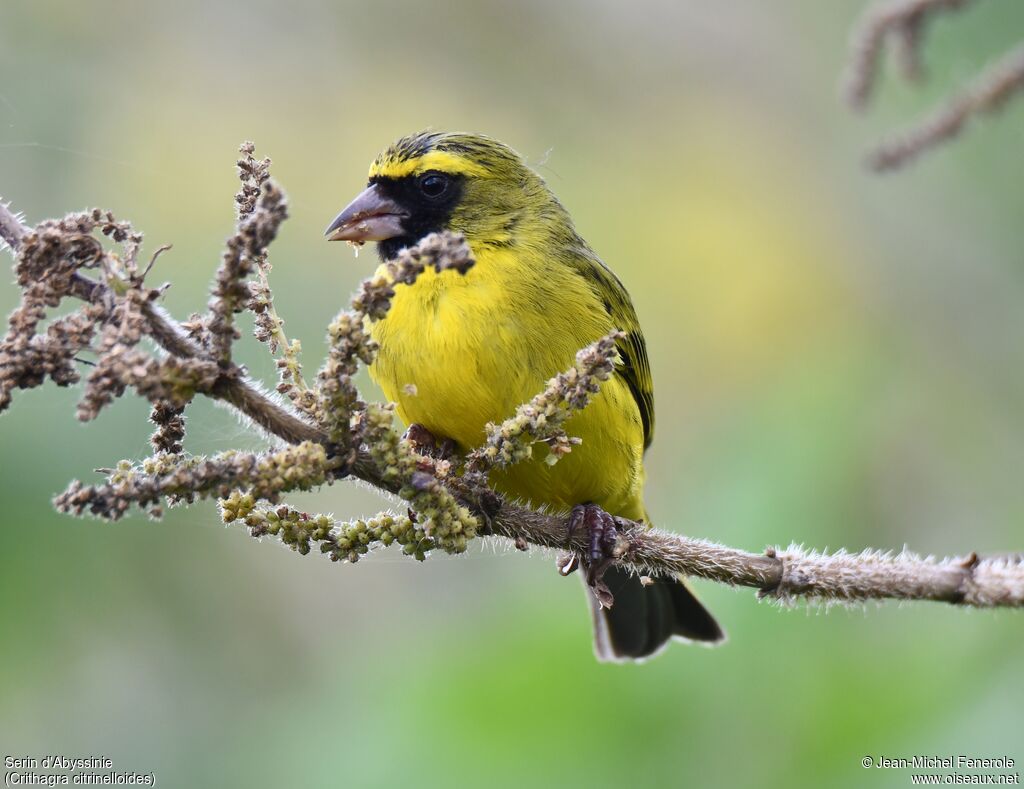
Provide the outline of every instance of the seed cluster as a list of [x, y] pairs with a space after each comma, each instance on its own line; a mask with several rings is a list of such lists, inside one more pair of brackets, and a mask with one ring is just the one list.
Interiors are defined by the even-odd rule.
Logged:
[[329, 460], [323, 446], [308, 441], [276, 451], [256, 453], [231, 450], [212, 456], [181, 456], [162, 452], [137, 464], [124, 460], [109, 474], [104, 484], [93, 486], [74, 481], [67, 490], [55, 498], [54, 505], [60, 511], [79, 515], [87, 513], [109, 520], [118, 520], [134, 505], [145, 508], [166, 500], [170, 504], [187, 504], [199, 499], [228, 496], [238, 488], [254, 498], [276, 502], [282, 493], [297, 490], [308, 490], [330, 481], [336, 465]]
[[307, 513], [286, 505], [274, 507], [259, 506], [253, 496], [236, 491], [221, 502], [222, 520], [227, 523], [243, 520], [253, 537], [259, 538], [269, 534], [302, 555], [308, 554], [315, 543], [322, 554], [328, 554], [332, 561], [356, 562], [373, 548], [397, 543], [403, 547], [405, 553], [422, 561], [434, 544], [417, 529], [410, 517], [384, 512], [370, 518], [337, 523], [328, 515]]

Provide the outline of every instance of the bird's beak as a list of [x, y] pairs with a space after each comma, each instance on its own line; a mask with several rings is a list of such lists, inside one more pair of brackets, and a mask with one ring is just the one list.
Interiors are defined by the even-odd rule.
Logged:
[[334, 219], [325, 232], [326, 237], [331, 241], [340, 240], [360, 243], [368, 241], [383, 241], [400, 235], [404, 232], [400, 221], [408, 215], [397, 203], [381, 194], [376, 185], [371, 185], [361, 193]]

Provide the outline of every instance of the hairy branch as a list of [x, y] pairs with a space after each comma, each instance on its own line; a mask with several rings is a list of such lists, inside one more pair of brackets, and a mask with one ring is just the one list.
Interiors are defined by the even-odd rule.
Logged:
[[[732, 585], [757, 588], [761, 596], [789, 603], [799, 598], [828, 602], [850, 602], [887, 599], [929, 600], [980, 607], [1024, 607], [1024, 555], [995, 556], [981, 559], [976, 555], [939, 559], [921, 556], [905, 551], [896, 555], [868, 549], [860, 553], [817, 553], [792, 545], [785, 549], [771, 547], [763, 554], [753, 554], [707, 541], [685, 537], [632, 523], [620, 538], [621, 562], [640, 574], [680, 573]], [[551, 547], [564, 547], [565, 532], [563, 520], [517, 508], [510, 518], [498, 519], [495, 532], [512, 539], [521, 538], [531, 543]], [[585, 547], [583, 539], [573, 541], [572, 549], [581, 553]]]
[[919, 80], [922, 74], [919, 49], [924, 26], [930, 15], [943, 11], [960, 10], [972, 0], [886, 0], [871, 6], [855, 29], [851, 39], [851, 53], [845, 80], [844, 92], [848, 103], [856, 110], [864, 110], [868, 104], [878, 80], [877, 76], [886, 39], [890, 37], [897, 48], [898, 62], [903, 76], [909, 80]]
[[998, 61], [985, 69], [968, 88], [948, 101], [947, 105], [911, 128], [878, 145], [868, 156], [867, 165], [878, 172], [900, 167], [927, 150], [958, 135], [973, 116], [999, 111], [1013, 95], [1024, 90], [1024, 44], [1021, 44]]
[[[894, 44], [898, 66], [904, 78], [914, 81], [921, 79], [921, 48], [924, 30], [930, 19], [939, 13], [963, 9], [975, 0], [886, 0], [870, 7], [856, 28], [851, 41], [851, 51], [843, 92], [850, 107], [859, 111], [867, 107], [877, 83], [883, 51], [888, 39]], [[865, 159], [870, 169], [880, 172], [899, 168], [932, 148], [957, 136], [972, 118], [997, 111], [1024, 89], [1024, 42], [981, 71], [967, 88], [947, 100], [946, 104], [912, 126], [877, 145]]]
[[[254, 536], [273, 535], [303, 554], [315, 544], [334, 560], [354, 561], [377, 545], [400, 544], [407, 553], [421, 559], [434, 548], [459, 554], [477, 532], [586, 556], [586, 535], [568, 535], [566, 518], [504, 501], [486, 484], [489, 469], [527, 459], [536, 443], [548, 445], [548, 462], [555, 462], [577, 443], [562, 428], [571, 414], [585, 406], [614, 368], [615, 333], [580, 351], [575, 366], [551, 380], [546, 389], [503, 424], [489, 426], [486, 444], [470, 453], [461, 474], [453, 461], [434, 457], [394, 431], [391, 407], [361, 403], [351, 381], [359, 361], [371, 362], [376, 349], [363, 327], [386, 314], [396, 285], [412, 283], [427, 266], [459, 277], [473, 262], [460, 238], [438, 236], [402, 253], [385, 271], [365, 281], [352, 305], [331, 324], [331, 351], [317, 382], [292, 409], [267, 394], [230, 360], [234, 315], [243, 304], [241, 282], [260, 264], [285, 212], [283, 196], [243, 146], [239, 233], [230, 241], [208, 314], [180, 325], [155, 303], [161, 291], [146, 288], [135, 260], [142, 238], [104, 212], [70, 216], [29, 229], [0, 201], [0, 236], [14, 250], [23, 299], [0, 346], [0, 411], [8, 405], [13, 389], [37, 387], [48, 376], [62, 386], [78, 381], [74, 355], [85, 349], [98, 354], [79, 416], [86, 419], [130, 385], [153, 402], [156, 456], [137, 464], [123, 462], [97, 487], [75, 483], [55, 501], [60, 510], [117, 518], [136, 505], [158, 515], [161, 500], [173, 505], [211, 496], [220, 497], [223, 520], [244, 523]], [[761, 596], [783, 601], [802, 599], [848, 602], [876, 599], [925, 599], [972, 606], [1024, 606], [1024, 560], [1021, 556], [941, 558], [877, 552], [818, 554], [794, 546], [753, 554], [617, 518], [616, 562], [642, 575], [684, 574], [759, 590]], [[208, 459], [183, 454], [184, 408], [196, 393], [223, 400], [289, 446], [264, 453], [227, 452]], [[341, 523], [278, 503], [279, 494], [329, 483], [348, 474], [409, 502], [409, 513]], [[68, 296], [87, 302], [82, 312], [52, 322], [44, 335], [37, 331], [47, 311]], [[122, 255], [107, 254], [91, 234], [95, 228], [124, 246]], [[149, 336], [167, 355], [160, 359], [147, 356], [138, 343]]]

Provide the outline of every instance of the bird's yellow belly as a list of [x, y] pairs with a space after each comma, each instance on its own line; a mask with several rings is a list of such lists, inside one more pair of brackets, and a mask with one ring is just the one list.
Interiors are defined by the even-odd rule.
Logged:
[[[457, 272], [426, 273], [412, 286], [399, 285], [389, 314], [371, 330], [381, 349], [370, 373], [397, 407], [404, 424], [420, 423], [438, 437], [452, 438], [464, 452], [482, 443], [486, 424], [509, 418], [518, 406], [542, 390], [549, 377], [570, 366], [578, 349], [607, 331], [607, 327], [582, 328], [578, 314], [559, 317], [526, 304], [510, 304], [507, 283], [473, 269], [459, 281]], [[533, 459], [493, 473], [491, 481], [501, 493], [538, 505], [564, 510], [578, 503], [593, 502], [618, 515], [643, 518], [642, 429], [638, 409], [627, 386], [616, 376], [606, 383], [590, 405], [567, 423], [568, 434], [580, 437], [583, 443], [554, 465], [545, 464], [546, 446], [536, 446]]]

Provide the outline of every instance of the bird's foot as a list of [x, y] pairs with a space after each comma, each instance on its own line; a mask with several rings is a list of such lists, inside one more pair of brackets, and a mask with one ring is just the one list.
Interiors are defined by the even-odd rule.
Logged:
[[[425, 458], [419, 462], [420, 471], [425, 475], [435, 475], [439, 467], [443, 469], [445, 474], [451, 466], [459, 462], [458, 446], [454, 440], [447, 438], [438, 440], [432, 432], [420, 423], [411, 423], [402, 437], [409, 441], [415, 451]], [[499, 494], [486, 487], [486, 479], [482, 478], [483, 484], [471, 508], [483, 521], [479, 534], [491, 534], [493, 522], [504, 502]], [[526, 551], [526, 547], [517, 543], [517, 548]], [[425, 481], [432, 481], [431, 476], [424, 476]], [[413, 485], [416, 482], [414, 474]]]
[[456, 444], [452, 439], [446, 438], [438, 440], [431, 431], [420, 423], [411, 423], [402, 437], [410, 442], [419, 453], [430, 457], [436, 460], [450, 460], [456, 455]]
[[[619, 543], [620, 534], [617, 519], [595, 504], [589, 503], [575, 506], [568, 517], [567, 534], [570, 541], [580, 528], [586, 529], [587, 538], [587, 549], [582, 560], [586, 573], [586, 581], [603, 607], [611, 607], [614, 598], [602, 579], [606, 569], [620, 556]], [[570, 575], [580, 564], [579, 554], [572, 553], [565, 557], [560, 557], [558, 564], [559, 572], [563, 575]]]

